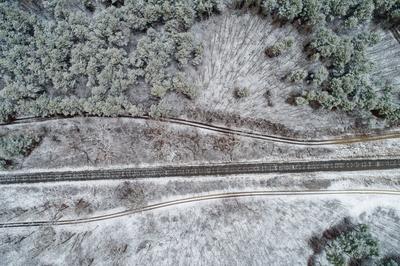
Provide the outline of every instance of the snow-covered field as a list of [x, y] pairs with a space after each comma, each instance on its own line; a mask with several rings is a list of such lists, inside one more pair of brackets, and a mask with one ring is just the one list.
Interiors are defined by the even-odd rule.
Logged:
[[[332, 121], [336, 121], [335, 128], [344, 130], [354, 122], [340, 114], [332, 112], [314, 111], [309, 107], [301, 107], [288, 104], [287, 101], [292, 93], [299, 93], [304, 89], [304, 85], [281, 81], [283, 77], [292, 71], [304, 68], [316, 68], [304, 56], [302, 51], [305, 41], [303, 36], [299, 34], [293, 26], [289, 25], [282, 27], [272, 24], [270, 19], [266, 19], [250, 14], [227, 14], [220, 16], [214, 17], [197, 26], [193, 29], [201, 40], [205, 40], [205, 47], [204, 62], [195, 74], [195, 84], [200, 84], [201, 92], [195, 103], [201, 109], [224, 114], [236, 114], [242, 117], [255, 119], [260, 118], [287, 126], [295, 130], [310, 131], [322, 131], [332, 127]], [[291, 36], [296, 41], [293, 48], [281, 56], [272, 59], [265, 56], [264, 51], [266, 47]], [[240, 99], [235, 99], [233, 90], [237, 87], [245, 87], [249, 89], [250, 96]]]
[[179, 125], [173, 125], [156, 121], [148, 121], [137, 119], [111, 118], [78, 118], [58, 121], [52, 121], [37, 123], [28, 127], [24, 125], [17, 125], [0, 128], [0, 132], [12, 131], [16, 133], [36, 132], [45, 136], [39, 144], [26, 159], [21, 158], [16, 168], [25, 171], [44, 169], [118, 167], [174, 164], [174, 165], [231, 162], [261, 162], [338, 159], [392, 157], [398, 156], [400, 152], [400, 144], [397, 139], [340, 145], [312, 146], [301, 146], [278, 143], [235, 136]]
[[[306, 265], [314, 260], [326, 266], [323, 256], [313, 249], [310, 240], [320, 238], [324, 231], [348, 218], [355, 223], [367, 223], [381, 244], [381, 256], [398, 254], [400, 243], [400, 197], [391, 195], [298, 195], [294, 196], [266, 196], [212, 200], [178, 205], [94, 223], [30, 228], [0, 228], [0, 265]], [[160, 103], [171, 109], [173, 115], [240, 128], [250, 128], [266, 134], [293, 135], [307, 137], [325, 137], [353, 132], [356, 121], [343, 113], [290, 105], [287, 101], [291, 94], [305, 89], [300, 85], [282, 83], [281, 78], [289, 72], [304, 67], [305, 61], [301, 48], [306, 40], [289, 25], [280, 28], [256, 16], [239, 12], [218, 15], [195, 25], [192, 30], [198, 39], [204, 40], [204, 62], [194, 73], [186, 69], [186, 73], [200, 88], [198, 97], [192, 102], [174, 93], [167, 95]], [[34, 132], [43, 137], [39, 145], [25, 158], [17, 158], [15, 170], [25, 172], [71, 169], [112, 168], [158, 165], [181, 165], [234, 162], [261, 162], [398, 157], [400, 153], [399, 139], [331, 146], [299, 146], [252, 139], [150, 120], [115, 118], [75, 118], [66, 120], [42, 122], [31, 125], [10, 125], [0, 127], [0, 135], [10, 132], [24, 134]], [[400, 190], [400, 175], [398, 170], [343, 173], [330, 173], [251, 175], [186, 178], [142, 179], [126, 181], [64, 182], [59, 183], [0, 186], [0, 223], [74, 219], [97, 216], [183, 198], [228, 192], [255, 191], [372, 189], [377, 190]], [[380, 31], [384, 41], [369, 51], [369, 56], [378, 66], [375, 75], [392, 78], [395, 84], [400, 84], [400, 46], [389, 32]], [[289, 35], [299, 41], [289, 53], [274, 59], [266, 59], [263, 53], [265, 47]], [[235, 87], [247, 87], [251, 93], [248, 98], [236, 99], [233, 94]]]
[[[365, 223], [370, 226], [372, 234], [381, 241], [381, 255], [396, 254], [400, 243], [398, 233], [400, 229], [400, 207], [397, 196], [351, 195], [331, 196], [297, 196], [282, 196], [223, 199], [184, 204], [89, 224], [72, 225], [19, 229], [0, 229], [0, 252], [4, 265], [197, 265], [306, 265], [308, 260], [324, 261], [324, 257], [315, 253], [310, 245], [311, 238], [320, 238], [325, 230], [342, 222], [346, 217], [355, 223]], [[228, 191], [344, 189], [400, 189], [400, 177], [397, 171], [382, 171], [378, 172], [342, 173], [320, 173], [301, 175], [274, 175], [192, 178], [178, 178], [153, 180], [94, 182], [24, 185], [0, 187], [1, 202], [1, 222], [78, 218], [89, 217], [196, 195], [206, 195]], [[11, 201], [10, 195], [25, 195]]]

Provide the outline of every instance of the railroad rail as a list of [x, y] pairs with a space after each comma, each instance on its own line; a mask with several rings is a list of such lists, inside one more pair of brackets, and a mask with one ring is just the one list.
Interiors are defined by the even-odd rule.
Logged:
[[78, 171], [63, 171], [32, 173], [6, 173], [0, 175], [0, 184], [38, 183], [43, 182], [83, 181], [102, 180], [110, 180], [169, 177], [217, 176], [222, 175], [253, 174], [282, 173], [300, 173], [313, 172], [336, 171], [334, 172], [347, 171], [379, 170], [400, 168], [400, 158], [398, 159], [355, 160], [306, 161], [304, 162], [262, 163], [240, 163], [218, 164], [183, 166], [165, 166], [134, 168], [120, 169], [109, 169]]
[[178, 205], [211, 200], [234, 198], [254, 197], [267, 196], [273, 197], [282, 196], [312, 196], [335, 195], [359, 195], [372, 196], [370, 195], [379, 196], [400, 196], [400, 191], [394, 190], [301, 190], [297, 191], [252, 191], [234, 192], [213, 194], [191, 197], [163, 202], [158, 203], [133, 209], [130, 209], [118, 212], [90, 217], [84, 218], [61, 220], [24, 221], [20, 222], [8, 222], [0, 223], [0, 228], [36, 227], [41, 226], [51, 226], [72, 225], [96, 222], [113, 219], [158, 209], [160, 209]]

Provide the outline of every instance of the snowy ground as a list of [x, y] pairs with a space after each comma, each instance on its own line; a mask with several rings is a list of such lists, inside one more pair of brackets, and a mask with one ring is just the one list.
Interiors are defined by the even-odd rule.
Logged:
[[175, 125], [154, 121], [148, 121], [136, 119], [110, 118], [79, 118], [64, 120], [43, 122], [28, 126], [24, 125], [17, 125], [0, 128], [0, 132], [12, 132], [24, 134], [28, 132], [35, 132], [44, 136], [39, 146], [35, 148], [27, 158], [21, 158], [15, 169], [26, 170], [72, 168], [134, 166], [175, 164], [173, 165], [230, 162], [258, 162], [313, 160], [364, 158], [375, 158], [394, 157], [400, 155], [400, 143], [397, 139], [343, 145], [325, 146], [301, 146], [278, 143], [235, 136], [179, 125]]
[[[316, 136], [336, 135], [362, 130], [356, 126], [357, 121], [344, 113], [337, 111], [331, 111], [320, 109], [314, 109], [309, 106], [295, 106], [288, 103], [288, 99], [294, 94], [298, 94], [306, 89], [306, 84], [295, 84], [288, 82], [283, 82], [282, 78], [291, 72], [299, 69], [312, 70], [317, 68], [319, 63], [314, 63], [306, 59], [302, 51], [305, 44], [309, 41], [307, 35], [301, 34], [292, 25], [288, 24], [281, 27], [272, 23], [271, 18], [263, 18], [256, 15], [239, 11], [230, 11], [201, 22], [193, 26], [192, 30], [196, 37], [203, 42], [204, 48], [203, 62], [197, 69], [187, 70], [187, 78], [199, 87], [199, 95], [194, 102], [186, 102], [174, 94], [168, 95], [161, 103], [178, 115], [204, 121], [214, 121], [257, 129], [266, 133], [272, 133], [284, 135]], [[388, 80], [398, 87], [400, 83], [400, 45], [391, 32], [377, 29], [382, 41], [367, 52], [368, 56], [375, 65], [373, 75], [381, 81]], [[267, 58], [264, 53], [265, 48], [287, 37], [292, 37], [296, 40], [292, 50], [276, 58]], [[233, 96], [236, 87], [247, 87], [251, 93], [248, 97], [237, 99]], [[377, 123], [374, 127], [381, 128], [383, 123]]]
[[[355, 223], [365, 223], [370, 225], [372, 233], [380, 240], [382, 255], [397, 254], [400, 241], [398, 237], [400, 208], [396, 196], [365, 196], [343, 195], [339, 196], [280, 196], [213, 200], [180, 205], [95, 223], [70, 226], [56, 226], [22, 229], [0, 229], [0, 252], [4, 265], [180, 265], [306, 265], [313, 255], [316, 261], [323, 261], [323, 256], [315, 254], [310, 244], [311, 238], [319, 238], [325, 230], [342, 222], [347, 216]], [[75, 218], [83, 218], [195, 195], [205, 195], [227, 191], [275, 190], [354, 189], [400, 189], [400, 176], [396, 170], [375, 172], [343, 173], [339, 175], [334, 173], [320, 173], [301, 175], [271, 175], [197, 178], [147, 179], [124, 183], [124, 181], [67, 183], [7, 186], [0, 187], [1, 202], [1, 222]], [[18, 201], [9, 197], [16, 194], [22, 195]]]
[[[350, 135], [356, 131], [373, 134], [374, 129], [363, 129], [354, 127], [356, 121], [343, 113], [311, 108], [307, 106], [293, 106], [286, 101], [293, 92], [304, 90], [305, 84], [293, 84], [281, 81], [281, 78], [291, 71], [301, 68], [310, 69], [315, 68], [317, 63], [311, 63], [303, 57], [302, 46], [308, 41], [290, 23], [281, 27], [264, 18], [240, 11], [227, 11], [195, 24], [192, 30], [198, 39], [204, 41], [204, 61], [197, 69], [187, 70], [187, 76], [200, 87], [198, 98], [191, 101], [175, 93], [168, 94], [160, 103], [170, 109], [172, 116], [178, 116], [235, 128], [249, 128], [261, 133], [282, 136], [295, 136], [301, 138], [323, 138], [346, 134]], [[15, 169], [46, 169], [122, 166], [133, 166], [155, 164], [193, 164], [214, 162], [305, 160], [313, 159], [390, 157], [399, 155], [400, 144], [397, 140], [380, 141], [358, 144], [318, 147], [312, 148], [258, 141], [174, 125], [168, 125], [161, 123], [119, 119], [90, 119], [81, 118], [75, 119], [18, 126], [0, 127], [0, 134], [11, 132], [38, 132], [44, 137], [39, 146], [26, 158], [17, 158]], [[400, 46], [389, 31], [378, 30], [383, 40], [367, 52], [377, 67], [374, 76], [388, 78], [395, 84], [400, 85]], [[293, 37], [296, 41], [292, 50], [276, 58], [266, 58], [263, 52], [266, 47], [288, 36]], [[250, 91], [250, 96], [242, 99], [236, 99], [233, 94], [235, 87], [247, 87]]]
[[[369, 224], [373, 233], [382, 243], [382, 255], [397, 254], [400, 244], [400, 206], [398, 198], [393, 196], [281, 196], [214, 200], [181, 205], [90, 224], [20, 229], [0, 229], [0, 265], [305, 265], [313, 259], [325, 265], [322, 256], [315, 254], [310, 244], [311, 238], [319, 238], [325, 230], [349, 217], [355, 222]], [[305, 63], [300, 50], [303, 39], [290, 25], [280, 28], [256, 16], [238, 13], [216, 16], [195, 26], [193, 30], [198, 38], [206, 40], [204, 62], [191, 77], [201, 88], [199, 97], [192, 103], [175, 94], [168, 95], [161, 103], [172, 107], [174, 115], [239, 127], [256, 129], [264, 133], [309, 137], [315, 136], [322, 137], [352, 132], [355, 121], [342, 113], [293, 106], [285, 102], [291, 93], [303, 90], [301, 86], [282, 83], [279, 79], [289, 71], [297, 69]], [[151, 121], [103, 118], [77, 118], [67, 120], [1, 127], [0, 134], [11, 132], [26, 134], [32, 131], [44, 136], [40, 144], [26, 159], [18, 158], [16, 168], [22, 171], [46, 169], [134, 166], [172, 164], [190, 164], [232, 162], [255, 162], [397, 157], [400, 153], [400, 141], [390, 140], [334, 146], [308, 147], [274, 143]], [[0, 186], [0, 222], [83, 218], [110, 213], [175, 199], [222, 192], [268, 190], [367, 189], [400, 189], [399, 170], [347, 173], [326, 173], [187, 178], [145, 179], [130, 181], [106, 181]], [[388, 32], [381, 32], [384, 41], [369, 52], [379, 67], [379, 75], [391, 78], [399, 84], [399, 55], [400, 47]], [[287, 36], [292, 36], [300, 41], [291, 52], [279, 58], [267, 60], [263, 54], [265, 47]], [[233, 90], [238, 85], [250, 88], [251, 96], [240, 100], [233, 98]]]
[[378, 31], [381, 40], [379, 44], [373, 47], [369, 48], [368, 52], [370, 60], [375, 64], [373, 75], [377, 77], [381, 77], [384, 79], [389, 80], [396, 86], [397, 90], [395, 93], [400, 93], [400, 46], [398, 41], [394, 37], [392, 33], [381, 30]]

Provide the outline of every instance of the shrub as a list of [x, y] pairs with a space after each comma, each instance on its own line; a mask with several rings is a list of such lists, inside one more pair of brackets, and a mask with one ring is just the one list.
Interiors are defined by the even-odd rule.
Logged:
[[321, 12], [322, 6], [322, 5], [321, 1], [317, 0], [303, 0], [303, 9], [301, 15], [302, 19], [308, 23], [309, 24], [314, 25], [318, 23], [319, 21], [323, 21], [325, 15]]
[[277, 9], [278, 5], [277, 0], [264, 0], [261, 5], [261, 9], [264, 14], [267, 15], [273, 12]]
[[248, 97], [250, 94], [250, 92], [248, 88], [246, 87], [236, 87], [234, 90], [234, 97], [239, 99], [242, 98]]
[[9, 101], [0, 98], [0, 122], [7, 122], [14, 116], [15, 112], [13, 104]]
[[399, 266], [399, 262], [398, 264], [394, 259], [389, 258], [387, 259], [383, 259], [376, 264], [379, 266]]
[[14, 157], [22, 155], [23, 156], [27, 155], [40, 141], [40, 137], [33, 135], [26, 136], [22, 135], [10, 135], [6, 136], [0, 136], [0, 157], [10, 159]]
[[[164, 86], [166, 85], [160, 84], [153, 84], [152, 88], [151, 89], [151, 95], [159, 98], [163, 98], [166, 94], [170, 88], [170, 85]], [[165, 83], [165, 82], [166, 81], [162, 82]]]
[[277, 1], [278, 3], [277, 14], [282, 18], [290, 21], [299, 16], [302, 11], [303, 5], [302, 0], [279, 0]]
[[307, 99], [303, 97], [296, 97], [295, 100], [295, 104], [299, 106], [307, 105], [309, 103]]
[[180, 68], [186, 67], [188, 63], [192, 53], [194, 52], [194, 47], [193, 40], [194, 38], [192, 34], [188, 33], [179, 33], [174, 36], [174, 38], [176, 47], [175, 58], [178, 61]]
[[358, 260], [375, 257], [379, 255], [378, 241], [372, 236], [367, 225], [361, 224], [356, 226], [350, 231], [342, 234], [327, 245], [326, 252], [327, 259], [331, 264], [339, 266], [348, 264], [350, 260]]
[[281, 41], [279, 41], [273, 45], [265, 49], [265, 54], [269, 57], [276, 57], [280, 55], [291, 48], [293, 46], [294, 40], [293, 38], [289, 37]]
[[0, 159], [0, 171], [8, 169], [7, 168], [7, 161], [1, 158]]
[[189, 84], [182, 73], [177, 73], [179, 74], [176, 74], [172, 81], [172, 88], [178, 92], [182, 93], [184, 95], [188, 98], [190, 99], [194, 99], [195, 98], [197, 94], [197, 90], [194, 85]]
[[344, 22], [346, 26], [346, 27], [351, 28], [355, 27], [359, 25], [364, 22], [370, 21], [372, 17], [374, 10], [375, 6], [374, 5], [373, 0], [364, 0], [359, 2], [359, 3], [354, 9], [352, 16], [351, 16]]
[[299, 69], [292, 72], [288, 75], [287, 76], [287, 80], [291, 82], [297, 83], [301, 82], [308, 76], [308, 72], [307, 71], [303, 69]]
[[161, 118], [169, 116], [168, 115], [169, 111], [164, 105], [160, 104], [155, 104], [150, 107], [149, 117], [150, 116], [152, 118], [157, 119]]
[[319, 86], [325, 81], [326, 81], [329, 75], [329, 71], [327, 70], [325, 66], [320, 66], [312, 76], [312, 83], [317, 86]]
[[111, 96], [104, 99], [100, 99], [96, 97], [89, 98], [88, 100], [83, 103], [83, 109], [86, 114], [91, 115], [99, 116], [114, 117], [125, 115], [127, 114], [127, 109], [133, 108], [127, 100], [122, 97], [111, 97]]
[[329, 58], [333, 55], [340, 45], [340, 39], [333, 31], [329, 29], [324, 27], [320, 27], [314, 34], [314, 38], [310, 44], [310, 47], [313, 49], [324, 58]]

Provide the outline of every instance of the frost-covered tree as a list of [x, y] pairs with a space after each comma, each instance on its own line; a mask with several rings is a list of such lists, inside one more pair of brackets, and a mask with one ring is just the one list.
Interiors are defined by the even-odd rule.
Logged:
[[303, 4], [302, 0], [277, 0], [277, 13], [281, 18], [289, 20], [292, 20], [298, 16], [299, 16], [302, 11], [303, 5]]
[[[149, 86], [153, 95], [161, 97], [169, 90], [173, 90], [175, 73], [178, 65], [181, 70], [190, 65], [200, 65], [202, 57], [202, 46], [188, 31], [195, 21], [220, 11], [221, 0], [194, 0], [190, 1], [158, 0], [139, 1], [131, 0], [94, 1], [84, 0], [44, 0], [39, 2], [31, 1], [1, 1], [0, 6], [0, 16], [2, 20], [0, 27], [0, 72], [2, 76], [0, 92], [0, 97], [5, 100], [0, 103], [0, 119], [7, 120], [13, 116], [21, 114], [46, 116], [57, 115], [72, 115], [85, 113], [83, 109], [84, 102], [95, 97], [107, 104], [106, 98], [123, 96], [138, 84]], [[111, 106], [101, 111], [97, 105], [90, 104], [98, 114], [110, 114]], [[193, 92], [175, 81], [175, 85], [188, 95], [193, 96]], [[143, 35], [143, 36], [132, 41], [132, 34]], [[131, 113], [137, 113], [133, 108]]]
[[182, 68], [188, 65], [189, 61], [190, 60], [195, 57], [195, 54], [199, 52], [201, 49], [201, 44], [198, 44], [195, 40], [195, 38], [192, 33], [189, 33], [185, 32], [183, 33], [176, 33], [171, 36], [172, 39], [176, 48], [174, 55], [175, 58], [178, 62], [180, 67]]
[[315, 86], [319, 86], [325, 81], [326, 81], [329, 75], [329, 72], [325, 66], [320, 66], [315, 72], [312, 76], [312, 84], [317, 85]]
[[356, 226], [350, 231], [342, 234], [332, 241], [327, 244], [326, 253], [327, 259], [331, 264], [339, 266], [343, 265], [347, 265], [351, 260], [358, 260], [375, 257], [379, 255], [379, 251], [378, 242], [371, 234], [367, 225], [361, 224]]
[[196, 96], [198, 92], [196, 87], [192, 84], [189, 83], [184, 76], [184, 74], [182, 73], [178, 73], [173, 77], [172, 82], [172, 88], [178, 92], [182, 93], [184, 95], [188, 98], [190, 99], [194, 99]]
[[158, 119], [165, 117], [167, 117], [169, 113], [169, 110], [163, 104], [159, 103], [160, 104], [154, 104], [150, 107], [149, 116], [153, 118]]
[[13, 104], [9, 101], [5, 99], [0, 98], [0, 122], [7, 122], [13, 118], [15, 114], [15, 108]]
[[0, 137], [0, 171], [8, 169], [13, 166], [15, 159], [20, 158], [26, 156], [40, 143], [41, 139], [39, 135], [35, 133], [28, 132], [24, 134], [17, 134], [13, 133], [1, 136]]
[[310, 47], [316, 51], [318, 53], [324, 58], [330, 58], [336, 51], [339, 47], [341, 43], [341, 41], [340, 37], [336, 35], [333, 31], [325, 27], [319, 27], [321, 28], [317, 29], [314, 35], [314, 38], [310, 44]]
[[379, 266], [399, 266], [399, 263], [397, 262], [392, 258], [386, 258], [388, 259], [383, 259], [376, 264]]
[[128, 45], [130, 34], [130, 30], [127, 22], [123, 20], [123, 14], [117, 9], [119, 8], [111, 7], [100, 12], [95, 14], [94, 18], [93, 27], [93, 32], [95, 37], [107, 43], [120, 47]]
[[261, 10], [264, 15], [267, 15], [272, 13], [275, 12], [278, 6], [277, 0], [263, 0], [261, 4], [260, 5]]
[[312, 25], [314, 25], [321, 21], [325, 21], [325, 16], [321, 11], [323, 3], [322, 1], [318, 0], [303, 0], [303, 8], [301, 14], [300, 14], [302, 19], [308, 23]]
[[2, 158], [0, 158], [0, 171], [5, 170], [6, 170], [8, 164], [7, 160], [6, 160]]
[[374, 14], [377, 17], [383, 20], [392, 25], [398, 25], [400, 21], [400, 4], [398, 0], [374, 0], [375, 7]]
[[219, 13], [221, 10], [222, 6], [222, 2], [219, 0], [195, 0], [194, 3], [195, 9], [197, 16], [209, 16], [213, 14], [214, 13]]
[[[0, 119], [7, 120], [20, 115], [37, 115], [41, 116], [94, 114], [99, 115], [110, 115], [113, 110], [118, 114], [128, 111], [124, 105], [112, 102], [117, 98], [133, 94], [138, 85], [148, 87], [153, 97], [162, 98], [169, 90], [182, 93], [193, 99], [196, 90], [176, 73], [200, 66], [202, 57], [202, 45], [189, 30], [196, 21], [221, 11], [225, 3], [221, 0], [106, 0], [102, 1], [80, 0], [45, 0], [41, 1], [0, 1], [0, 75]], [[321, 0], [236, 0], [237, 7], [255, 9], [266, 15], [273, 14], [275, 19], [287, 22], [296, 19], [296, 26], [307, 25], [306, 29], [314, 34], [310, 47], [310, 57], [321, 62], [329, 73], [324, 81], [315, 78], [313, 84], [321, 88], [315, 94], [315, 100], [320, 102], [322, 106], [367, 112], [372, 105], [368, 99], [375, 97], [376, 113], [393, 122], [398, 116], [399, 105], [378, 93], [383, 89], [366, 78], [372, 66], [365, 55], [365, 48], [377, 42], [376, 36], [353, 34], [355, 30], [364, 29], [370, 20], [397, 26], [400, 16], [399, 0]], [[290, 49], [294, 40], [286, 39], [272, 45], [265, 50], [268, 57], [278, 56]], [[333, 91], [334, 78], [345, 79], [351, 76], [362, 81], [354, 85], [351, 93], [346, 92], [344, 84]], [[106, 106], [102, 109], [98, 104], [92, 103], [93, 99]], [[369, 87], [377, 93], [371, 95]], [[112, 108], [112, 103], [122, 108]], [[347, 30], [345, 25], [356, 28]], [[325, 70], [320, 77], [326, 77]]]
[[32, 134], [28, 135], [19, 135], [14, 134], [10, 135], [0, 136], [0, 157], [5, 158], [11, 159], [17, 156], [23, 156], [28, 154], [32, 150], [34, 146], [38, 144], [40, 140], [39, 136]]
[[291, 82], [296, 83], [302, 82], [308, 75], [308, 71], [307, 71], [303, 69], [299, 69], [294, 71], [293, 71], [287, 75], [286, 79]]
[[332, 63], [334, 67], [335, 67], [337, 71], [342, 71], [350, 60], [354, 50], [350, 39], [343, 38], [339, 41], [338, 45], [332, 50], [334, 51], [330, 58], [332, 59]]
[[344, 22], [345, 24], [348, 28], [352, 28], [357, 26], [360, 24], [371, 20], [374, 10], [375, 6], [373, 0], [364, 0], [359, 2], [357, 6], [356, 6], [352, 15]]
[[329, 15], [341, 17], [345, 16], [349, 11], [353, 3], [353, 1], [345, 0], [327, 0], [326, 3], [325, 12], [329, 14]]
[[309, 104], [309, 101], [304, 97], [296, 97], [295, 100], [295, 104], [299, 106], [301, 106]]

